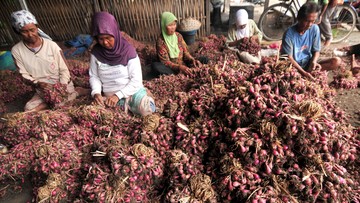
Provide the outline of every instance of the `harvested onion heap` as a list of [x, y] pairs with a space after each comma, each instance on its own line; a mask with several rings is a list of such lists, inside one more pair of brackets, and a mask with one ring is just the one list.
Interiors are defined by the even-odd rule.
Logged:
[[61, 106], [67, 101], [69, 94], [67, 90], [67, 86], [66, 84], [56, 83], [52, 85], [51, 86], [51, 87], [43, 89], [40, 91], [40, 95], [45, 102], [52, 108]]
[[75, 87], [77, 87], [90, 88], [89, 77], [90, 79], [88, 72], [89, 74], [89, 62], [85, 61], [75, 60], [68, 59], [67, 62], [68, 67], [70, 72], [71, 78], [73, 82]]
[[51, 140], [60, 136], [60, 134], [68, 131], [70, 126], [73, 122], [72, 118], [68, 114], [68, 113], [61, 110], [53, 111], [48, 110], [37, 113], [33, 112], [23, 113], [6, 114], [3, 119], [7, 122], [5, 124], [1, 129], [2, 133], [7, 136], [1, 137], [7, 144], [12, 146], [21, 143], [30, 139], [31, 138], [35, 138], [46, 141]]
[[47, 176], [45, 184], [43, 184], [43, 177], [40, 176], [32, 178], [33, 184], [35, 188], [38, 192], [37, 197], [39, 202], [46, 200], [52, 202], [71, 201], [79, 195], [81, 184], [78, 180], [82, 178], [81, 168], [82, 160], [81, 158], [82, 154], [80, 153], [73, 140], [54, 139], [53, 141], [44, 143], [39, 145], [35, 152], [37, 158], [32, 169], [36, 174], [42, 174]]
[[[190, 180], [196, 175], [200, 175], [203, 170], [203, 166], [200, 158], [194, 155], [194, 156], [189, 157], [189, 155], [185, 153], [181, 150], [172, 150], [168, 152], [168, 158], [167, 169], [168, 167], [167, 176], [167, 184], [170, 186], [167, 188], [166, 197], [165, 195], [166, 202], [173, 202], [173, 203], [181, 201], [181, 199], [187, 198], [190, 202], [203, 199], [205, 201], [213, 198], [214, 196], [212, 189], [205, 185], [203, 185], [207, 183], [203, 183], [202, 185], [212, 191], [212, 194], [203, 198], [194, 197], [194, 191], [189, 190], [187, 186]], [[192, 201], [189, 199], [194, 199]]]
[[28, 140], [23, 142], [19, 144], [18, 144], [12, 148], [13, 153], [9, 153], [7, 154], [1, 155], [0, 164], [1, 165], [0, 176], [4, 180], [11, 177], [15, 178], [19, 180], [24, 179], [26, 176], [30, 171], [30, 167], [36, 159], [34, 151], [36, 147], [37, 141], [36, 139], [30, 139]]
[[[149, 198], [153, 199], [158, 196], [156, 189], [162, 188], [163, 178], [163, 165], [159, 156], [153, 149], [139, 143], [130, 146], [125, 139], [117, 138], [106, 140], [105, 139], [93, 155], [101, 157], [101, 164], [96, 164], [91, 167], [87, 176], [86, 184], [82, 190], [82, 196], [87, 200], [99, 202], [138, 202], [143, 201], [147, 202]], [[111, 162], [107, 164], [106, 158]]]
[[336, 75], [334, 76], [334, 80], [332, 81], [330, 85], [335, 88], [353, 89], [357, 88], [359, 86], [360, 82], [358, 78], [354, 77], [353, 76], [351, 71], [347, 70], [346, 71], [340, 72]]
[[23, 96], [24, 95], [33, 91], [33, 88], [25, 83], [21, 75], [16, 71], [4, 70], [0, 70], [0, 113], [6, 112], [7, 110], [5, 104]]
[[166, 118], [160, 118], [158, 122], [158, 126], [154, 132], [152, 131], [141, 130], [138, 132], [139, 131], [135, 131], [134, 130], [133, 135], [135, 135], [139, 132], [140, 141], [140, 142], [154, 149], [158, 152], [161, 157], [163, 162], [165, 162], [166, 158], [166, 153], [173, 148], [173, 138], [172, 136], [173, 132], [174, 124], [170, 119]]
[[[61, 198], [64, 193], [68, 194], [66, 201], [80, 202], [85, 201], [106, 202], [157, 201], [172, 202], [181, 201], [258, 202], [356, 202], [360, 201], [359, 156], [360, 137], [357, 131], [347, 123], [343, 114], [334, 104], [332, 100], [333, 92], [326, 83], [309, 81], [304, 78], [286, 62], [276, 64], [271, 62], [256, 66], [245, 66], [234, 60], [234, 56], [219, 55], [221, 59], [209, 65], [193, 70], [191, 77], [179, 76], [165, 76], [145, 83], [153, 94], [160, 110], [159, 127], [147, 128], [143, 123], [141, 118], [128, 116], [121, 112], [94, 106], [69, 107], [63, 111], [55, 110], [65, 118], [67, 128], [59, 128], [62, 124], [49, 125], [52, 119], [47, 120], [34, 113], [28, 113], [26, 119], [19, 119], [18, 122], [6, 120], [0, 134], [6, 145], [12, 145], [6, 159], [18, 164], [20, 157], [10, 157], [13, 150], [20, 150], [24, 155], [28, 150], [17, 146], [32, 138], [43, 144], [57, 140], [57, 136], [48, 130], [35, 132], [43, 132], [50, 135], [46, 143], [44, 134], [40, 135], [36, 133], [27, 125], [52, 128], [59, 133], [58, 137], [73, 140], [70, 149], [84, 155], [80, 161], [80, 176], [84, 181], [72, 182], [72, 177], [62, 175], [71, 168], [51, 168], [51, 163], [59, 161], [62, 153], [54, 152], [54, 156], [47, 156], [47, 161], [50, 165], [40, 164], [44, 159], [37, 157], [21, 157], [29, 168], [44, 166], [44, 170], [37, 170], [32, 175], [38, 179], [34, 194], [38, 199], [44, 196], [43, 187], [58, 187], [55, 198]], [[71, 188], [64, 188], [54, 180], [70, 180]], [[64, 149], [68, 147], [65, 142], [58, 141], [58, 145], [52, 145], [54, 150]], [[60, 163], [78, 167], [76, 157]], [[19, 132], [21, 139], [16, 140], [16, 136], [8, 138], [7, 132]], [[28, 175], [28, 170], [21, 170], [17, 179]], [[78, 126], [86, 127], [86, 136], [81, 140], [82, 132]], [[326, 75], [317, 74], [318, 81], [326, 81]], [[0, 171], [6, 171], [10, 166], [0, 165]], [[3, 173], [0, 180], [5, 180], [8, 176]], [[78, 191], [76, 198], [71, 191]], [[24, 128], [16, 128], [23, 123]], [[50, 117], [59, 118], [49, 113]], [[212, 183], [212, 190], [208, 187]], [[13, 170], [11, 175], [16, 176]], [[80, 143], [87, 145], [82, 147]]]
[[251, 40], [251, 38], [245, 37], [243, 38], [242, 38], [240, 43], [239, 43], [237, 47], [239, 50], [240, 51], [244, 51], [249, 53], [253, 55], [257, 55], [261, 49], [261, 48], [260, 44]]
[[189, 202], [216, 202], [216, 195], [211, 185], [211, 181], [210, 177], [204, 174], [199, 173], [197, 174], [192, 176], [189, 180], [186, 186], [182, 187], [175, 187], [168, 191], [165, 202], [176, 203], [184, 201]]
[[234, 53], [234, 51], [225, 48], [226, 38], [225, 36], [219, 36], [219, 37], [213, 34], [210, 35], [201, 39], [199, 43], [199, 49], [194, 53], [194, 57], [198, 58], [206, 56], [209, 60], [208, 63], [210, 64], [215, 63], [215, 65], [217, 61], [223, 61], [224, 55], [225, 54], [227, 54], [227, 56], [230, 60], [234, 61], [238, 59], [238, 58]]
[[104, 164], [102, 165], [93, 163], [87, 174], [81, 189], [81, 197], [74, 202], [82, 202], [82, 200], [94, 202], [105, 203], [106, 199], [107, 188], [110, 188], [109, 184], [110, 174], [111, 173], [109, 168]]

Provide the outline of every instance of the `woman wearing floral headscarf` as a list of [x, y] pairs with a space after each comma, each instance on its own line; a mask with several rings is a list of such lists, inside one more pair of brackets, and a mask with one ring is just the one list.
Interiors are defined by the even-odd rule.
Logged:
[[111, 107], [119, 106], [126, 111], [129, 110], [134, 113], [144, 116], [154, 113], [156, 108], [153, 98], [149, 97], [145, 88], [143, 87], [141, 66], [139, 58], [134, 47], [127, 42], [125, 38], [123, 38], [119, 29], [118, 24], [114, 16], [106, 12], [99, 12], [94, 14], [92, 25], [92, 34], [98, 43], [93, 48], [91, 52], [89, 76], [90, 74], [90, 83], [92, 90], [91, 94], [94, 98], [94, 103], [100, 105], [105, 105]]
[[85, 94], [88, 92], [83, 89], [76, 89], [80, 92], [78, 94], [75, 90], [73, 84], [70, 78], [70, 74], [67, 66], [64, 60], [63, 54], [61, 49], [55, 42], [51, 41], [51, 38], [38, 28], [38, 24], [34, 16], [29, 11], [22, 10], [11, 13], [11, 22], [15, 32], [21, 36], [22, 40], [13, 47], [11, 52], [15, 60], [14, 60], [19, 71], [27, 83], [34, 86], [36, 90], [36, 92], [32, 99], [25, 104], [25, 111], [39, 111], [48, 108], [48, 105], [41, 96], [41, 92], [55, 84], [59, 83], [67, 85], [68, 100], [72, 100], [79, 94]]
[[[262, 34], [253, 20], [248, 18], [248, 14], [246, 10], [244, 9], [239, 9], [236, 14], [236, 21], [230, 28], [228, 32], [227, 43], [228, 47], [237, 47], [244, 37], [250, 38], [250, 41], [260, 44], [260, 43], [262, 39]], [[239, 53], [240, 60], [245, 63], [260, 63], [261, 58], [260, 53], [257, 55], [253, 55], [247, 52], [243, 51]]]
[[181, 34], [176, 31], [177, 23], [177, 19], [172, 13], [168, 12], [163, 12], [161, 16], [161, 34], [157, 41], [156, 48], [158, 57], [161, 63], [157, 62], [152, 64], [153, 69], [161, 74], [172, 74], [179, 73], [190, 74], [190, 70], [189, 65], [196, 67], [200, 66], [201, 62], [192, 57], [188, 50], [187, 46]]

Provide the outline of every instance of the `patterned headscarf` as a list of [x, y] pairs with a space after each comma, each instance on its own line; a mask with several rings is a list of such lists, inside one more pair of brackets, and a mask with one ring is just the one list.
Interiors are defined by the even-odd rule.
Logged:
[[[28, 11], [26, 10], [21, 10], [19, 11], [13, 12], [11, 15], [11, 23], [13, 28], [19, 33], [22, 28], [28, 24], [34, 23], [32, 24], [38, 25], [38, 23], [34, 15]], [[49, 36], [40, 29], [38, 27], [38, 32], [40, 36], [48, 39], [52, 40], [50, 36]]]
[[91, 52], [100, 62], [105, 63], [109, 65], [117, 65], [121, 64], [125, 66], [127, 65], [129, 60], [135, 58], [137, 55], [135, 48], [122, 36], [118, 26], [118, 24], [114, 16], [107, 12], [98, 12], [94, 14], [92, 21], [92, 36], [95, 37], [101, 34], [107, 34], [113, 36], [115, 40], [114, 47], [110, 50], [103, 47], [99, 44], [95, 45]]
[[249, 20], [248, 18], [248, 14], [246, 10], [244, 9], [239, 9], [236, 13], [236, 26], [238, 27], [242, 25], [246, 25], [246, 27], [242, 29], [238, 28], [237, 27], [236, 33], [237, 39], [241, 39], [245, 37], [249, 37], [249, 25], [247, 25]]
[[170, 58], [178, 58], [180, 51], [179, 47], [178, 46], [178, 39], [176, 34], [170, 35], [167, 34], [166, 30], [166, 26], [173, 22], [177, 20], [177, 18], [172, 13], [168, 12], [163, 12], [161, 16], [161, 24], [162, 34], [169, 51]]

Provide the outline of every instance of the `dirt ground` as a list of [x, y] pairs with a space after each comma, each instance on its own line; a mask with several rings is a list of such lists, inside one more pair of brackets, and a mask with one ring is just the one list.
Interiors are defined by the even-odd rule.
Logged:
[[346, 112], [349, 118], [349, 123], [350, 123], [354, 126], [359, 127], [360, 125], [360, 106], [359, 102], [360, 100], [360, 91], [358, 87], [357, 89], [347, 90], [338, 91], [338, 93], [335, 99], [336, 99], [337, 105]]
[[[360, 102], [359, 104], [360, 98], [360, 88], [355, 88], [357, 89], [346, 90], [342, 89], [338, 89], [337, 92], [337, 96], [336, 94], [335, 100], [337, 104], [341, 109], [345, 111], [348, 116], [349, 120], [349, 121], [353, 126], [358, 127], [360, 126]], [[336, 48], [341, 48], [347, 46], [353, 45], [359, 43], [360, 33], [357, 29], [355, 29], [348, 39], [343, 42], [338, 44], [334, 44], [330, 45], [330, 50], [334, 50]], [[346, 57], [342, 57], [343, 61], [348, 62], [350, 57], [348, 56]], [[350, 69], [350, 65], [349, 63], [345, 63], [346, 68]], [[356, 56], [357, 60], [358, 62], [360, 58], [360, 56]]]

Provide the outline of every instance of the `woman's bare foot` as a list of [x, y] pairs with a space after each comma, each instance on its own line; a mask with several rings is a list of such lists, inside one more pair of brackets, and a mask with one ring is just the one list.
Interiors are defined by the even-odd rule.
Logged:
[[331, 40], [326, 40], [321, 48], [321, 54], [325, 54], [326, 55], [331, 53], [332, 51], [329, 46], [331, 42]]
[[356, 63], [355, 54], [352, 54], [351, 63], [351, 70], [354, 77], [360, 76], [360, 65], [359, 65]]
[[324, 47], [328, 47], [331, 43], [331, 40], [326, 40], [324, 43]]

